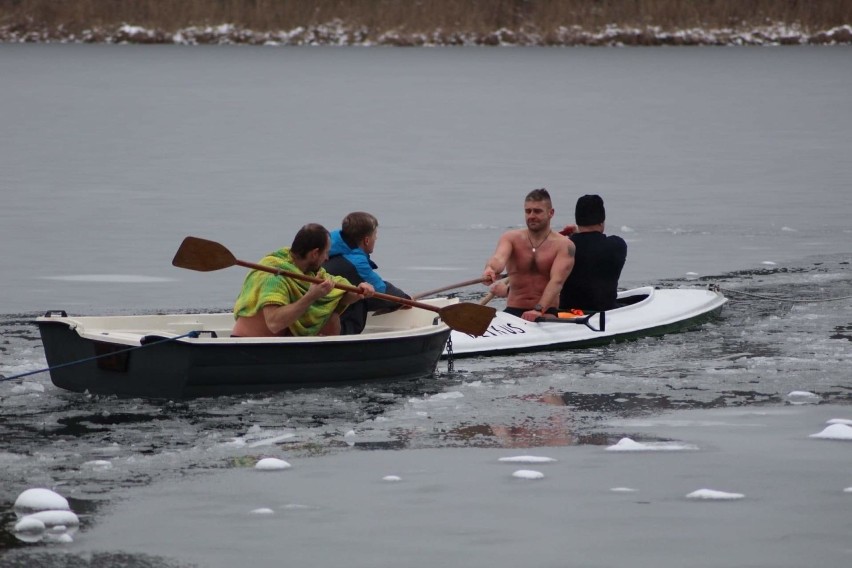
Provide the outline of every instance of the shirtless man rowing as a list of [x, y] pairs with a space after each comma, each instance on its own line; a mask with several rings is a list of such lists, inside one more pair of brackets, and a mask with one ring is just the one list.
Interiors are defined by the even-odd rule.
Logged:
[[[534, 321], [548, 313], [555, 315], [559, 302], [560, 292], [573, 267], [574, 262], [575, 246], [568, 238], [551, 229], [551, 220], [555, 213], [548, 191], [542, 188], [531, 191], [525, 198], [524, 209], [527, 228], [507, 231], [501, 236], [494, 254], [486, 264], [483, 276], [484, 282], [492, 284], [491, 292], [500, 297], [507, 296], [507, 306], [505, 311], [529, 321]], [[509, 284], [497, 281], [504, 268], [508, 273]]]

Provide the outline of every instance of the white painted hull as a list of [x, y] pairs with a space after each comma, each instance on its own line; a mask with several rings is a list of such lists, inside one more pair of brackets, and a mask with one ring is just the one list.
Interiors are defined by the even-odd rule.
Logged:
[[[459, 357], [516, 353], [532, 351], [578, 348], [643, 337], [675, 332], [694, 326], [715, 316], [727, 300], [721, 293], [705, 289], [656, 289], [652, 287], [643, 287], [619, 293], [619, 299], [628, 301], [632, 298], [647, 296], [641, 301], [606, 312], [604, 316], [605, 326], [604, 331], [595, 331], [586, 325], [563, 322], [529, 322], [500, 310], [486, 333], [479, 338], [455, 331], [451, 335], [453, 357]], [[591, 316], [588, 323], [595, 328], [599, 327], [600, 315]]]

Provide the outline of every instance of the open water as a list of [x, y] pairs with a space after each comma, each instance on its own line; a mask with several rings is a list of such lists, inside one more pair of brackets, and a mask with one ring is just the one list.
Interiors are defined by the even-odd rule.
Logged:
[[[180, 271], [169, 263], [182, 238], [191, 234], [219, 241], [251, 262], [289, 241], [300, 225], [313, 220], [333, 228], [349, 210], [371, 210], [382, 224], [375, 258], [384, 277], [410, 292], [425, 290], [477, 276], [503, 230], [523, 224], [522, 197], [532, 188], [546, 186], [554, 197], [558, 225], [570, 222], [576, 196], [599, 192], [607, 202], [608, 232], [625, 236], [630, 249], [621, 285], [723, 286], [731, 300], [719, 319], [694, 332], [583, 351], [457, 361], [452, 374], [442, 362], [435, 378], [417, 382], [185, 401], [117, 400], [58, 391], [45, 373], [0, 384], [0, 565], [228, 566], [242, 560], [270, 567], [288, 559], [314, 566], [478, 565], [681, 566], [701, 558], [707, 566], [846, 566], [852, 561], [848, 538], [852, 520], [852, 442], [808, 439], [831, 418], [852, 419], [852, 221], [852, 104], [852, 56], [844, 48], [522, 49], [415, 49], [0, 45], [0, 259], [0, 374], [10, 376], [46, 366], [33, 318], [48, 309], [104, 314], [230, 308], [243, 276], [240, 268], [203, 274]], [[23, 543], [12, 534], [14, 499], [29, 487], [51, 487], [69, 498], [82, 523], [71, 544]], [[518, 486], [496, 457], [532, 453], [558, 458], [562, 470], [539, 467], [546, 479]], [[696, 445], [698, 451], [654, 453], [616, 463], [599, 458], [621, 438]], [[288, 459], [294, 468], [262, 480], [246, 474], [261, 456]], [[746, 494], [738, 503], [697, 503], [684, 495], [704, 487]], [[605, 496], [617, 484], [639, 489], [626, 506]], [[402, 484], [382, 484], [382, 476], [401, 472]], [[271, 518], [248, 513], [261, 505], [275, 510]], [[483, 288], [461, 290], [472, 301]]]

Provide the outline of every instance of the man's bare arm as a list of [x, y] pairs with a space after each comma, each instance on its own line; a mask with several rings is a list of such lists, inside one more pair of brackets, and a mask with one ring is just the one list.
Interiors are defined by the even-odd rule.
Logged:
[[551, 267], [550, 275], [550, 279], [541, 297], [540, 304], [543, 310], [559, 307], [559, 297], [563, 286], [574, 266], [575, 244], [566, 238], [568, 244], [560, 249]]
[[509, 233], [504, 233], [499, 240], [494, 254], [487, 262], [483, 274], [483, 278], [486, 284], [494, 283], [498, 280], [500, 275], [505, 268], [512, 253], [513, 248]]

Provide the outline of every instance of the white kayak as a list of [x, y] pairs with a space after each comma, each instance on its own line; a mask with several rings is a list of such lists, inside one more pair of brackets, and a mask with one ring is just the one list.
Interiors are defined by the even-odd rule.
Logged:
[[719, 291], [708, 289], [658, 289], [651, 286], [622, 291], [618, 295], [619, 308], [572, 319], [550, 319], [530, 322], [502, 311], [498, 312], [485, 334], [479, 337], [455, 331], [450, 334], [451, 343], [443, 354], [446, 358], [451, 348], [453, 357], [462, 357], [518, 353], [535, 351], [580, 348], [645, 337], [668, 334], [696, 326], [718, 315], [727, 300]]

